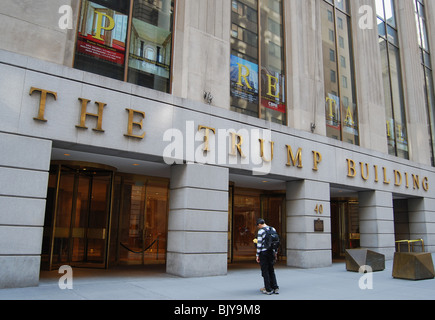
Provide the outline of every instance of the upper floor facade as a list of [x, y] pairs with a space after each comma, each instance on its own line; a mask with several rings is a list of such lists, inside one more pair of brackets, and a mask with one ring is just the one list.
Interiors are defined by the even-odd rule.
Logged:
[[435, 101], [432, 65], [431, 44], [435, 43], [434, 2], [425, 0], [305, 0], [123, 0], [80, 0], [32, 2], [7, 0], [0, 9], [0, 49], [14, 52], [156, 90], [191, 101], [208, 103], [213, 107], [222, 108], [307, 132], [426, 165], [434, 165], [435, 125]]

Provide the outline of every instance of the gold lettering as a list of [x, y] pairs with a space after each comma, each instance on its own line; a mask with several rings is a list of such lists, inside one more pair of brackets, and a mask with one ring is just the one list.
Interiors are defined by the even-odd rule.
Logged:
[[418, 189], [420, 188], [419, 177], [420, 176], [412, 174], [413, 182], [413, 189]]
[[77, 128], [89, 129], [85, 126], [86, 116], [90, 116], [98, 118], [97, 119], [97, 124], [96, 128], [93, 128], [94, 131], [105, 132], [102, 128], [103, 112], [103, 110], [106, 105], [105, 103], [97, 102], [94, 103], [99, 106], [98, 107], [98, 114], [88, 113], [87, 110], [87, 106], [90, 100], [82, 98], [78, 98], [82, 103], [80, 121], [80, 125], [76, 125]]
[[333, 109], [333, 104], [336, 104], [336, 101], [333, 99], [329, 97], [326, 97], [326, 102], [328, 103], [329, 109], [329, 117], [330, 119], [334, 118]]
[[428, 178], [426, 177], [425, 176], [422, 182], [422, 186], [425, 192], [426, 190], [426, 192], [429, 191], [429, 187]]
[[387, 128], [387, 137], [389, 137], [390, 139], [391, 135], [391, 130], [390, 123], [388, 120], [386, 124]]
[[214, 128], [204, 126], [200, 125], [198, 127], [198, 131], [205, 129], [204, 144], [204, 146], [203, 151], [206, 152], [210, 151], [209, 146], [209, 134], [211, 130], [215, 135], [216, 132]]
[[42, 122], [47, 122], [47, 121], [44, 117], [46, 104], [47, 94], [49, 94], [53, 96], [56, 101], [57, 99], [57, 93], [53, 91], [50, 91], [33, 87], [31, 87], [30, 90], [29, 95], [32, 95], [35, 91], [40, 93], [41, 94], [39, 107], [38, 116], [33, 118], [35, 120], [44, 121]]
[[352, 113], [350, 106], [347, 109], [346, 117], [345, 121], [351, 125], [355, 124], [354, 123]]
[[[250, 89], [252, 89], [247, 78], [250, 74], [249, 69], [245, 66], [239, 63], [236, 64], [239, 66], [239, 73], [237, 85], [242, 86], [243, 86], [242, 79], [243, 78], [245, 82], [247, 87]], [[244, 76], [242, 69], [244, 69], [246, 70], [246, 74]]]
[[[110, 31], [114, 29], [115, 25], [115, 22], [113, 18], [101, 12], [95, 11], [95, 12], [97, 15], [97, 19], [95, 35], [95, 36], [92, 37], [101, 41], [102, 41], [106, 40], [102, 38], [102, 30]], [[109, 22], [109, 26], [105, 27], [104, 25], [103, 27], [103, 16], [106, 17], [108, 22]]]
[[355, 163], [354, 161], [350, 159], [346, 159], [348, 164], [348, 174], [347, 176], [352, 178], [356, 177]]
[[396, 170], [394, 170], [395, 184], [395, 186], [400, 186], [402, 183], [402, 176], [400, 172]]
[[[143, 125], [143, 120], [145, 117], [145, 112], [135, 110], [126, 108], [126, 110], [128, 113], [128, 119], [127, 134], [124, 134], [124, 136], [129, 137], [140, 139], [144, 138], [146, 133], [145, 132], [141, 135], [134, 135], [133, 132], [133, 125], [135, 125], [139, 127], [139, 129], [142, 129]], [[141, 116], [141, 120], [139, 121], [134, 121], [134, 117], [136, 113], [137, 114]]]
[[376, 165], [374, 165], [375, 173], [375, 182], [378, 182], [379, 181], [378, 176], [378, 166]]
[[259, 139], [260, 143], [260, 155], [263, 160], [263, 161], [267, 162], [271, 162], [273, 160], [274, 154], [274, 142], [272, 141], [270, 142], [271, 148], [271, 153], [270, 160], [267, 160], [264, 154], [264, 141], [263, 139]]
[[303, 168], [302, 163], [302, 148], [299, 148], [296, 155], [296, 158], [294, 157], [291, 146], [287, 145], [286, 144], [287, 150], [287, 166], [296, 166], [296, 162], [298, 163], [297, 167], [299, 168]]
[[[369, 178], [369, 170], [368, 163], [364, 163], [360, 162], [361, 172], [361, 176], [363, 180], [367, 181]], [[366, 174], [364, 174], [364, 164], [366, 168]]]
[[383, 168], [384, 184], [388, 184], [387, 185], [391, 183], [391, 182], [389, 179], [387, 182], [387, 174], [386, 169], [384, 166]]
[[322, 157], [321, 153], [316, 151], [312, 151], [313, 153], [313, 160], [314, 164], [313, 167], [313, 171], [318, 171], [318, 164], [322, 162]]
[[408, 174], [409, 173], [405, 172], [406, 184], [406, 188], [409, 188]]
[[[267, 95], [271, 96], [275, 98], [277, 98], [279, 97], [279, 93], [277, 93], [277, 89], [276, 87], [278, 82], [278, 78], [275, 77], [268, 74], [266, 74], [268, 78], [268, 91]], [[272, 79], [276, 80], [274, 84], [272, 84]], [[272, 92], [272, 88], [274, 89], [275, 95]]]
[[[234, 132], [230, 132], [231, 136], [232, 143], [231, 147], [232, 146], [230, 155], [236, 156], [236, 148], [241, 157], [246, 158], [246, 157], [243, 153], [241, 147], [243, 143], [243, 138], [241, 135], [237, 134]], [[236, 145], [236, 136], [238, 138], [238, 142]]]

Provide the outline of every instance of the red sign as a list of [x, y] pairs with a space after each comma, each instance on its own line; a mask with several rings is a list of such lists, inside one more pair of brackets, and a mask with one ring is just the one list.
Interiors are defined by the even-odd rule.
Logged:
[[77, 51], [83, 54], [89, 55], [104, 60], [120, 65], [124, 65], [125, 55], [125, 48], [121, 46], [114, 44], [110, 47], [106, 45], [102, 42], [89, 35], [86, 37], [82, 36], [79, 32], [77, 44]]
[[282, 113], [286, 113], [286, 104], [281, 102], [277, 102], [272, 100], [269, 100], [263, 97], [262, 97], [261, 101], [261, 105], [266, 108], [274, 110]]

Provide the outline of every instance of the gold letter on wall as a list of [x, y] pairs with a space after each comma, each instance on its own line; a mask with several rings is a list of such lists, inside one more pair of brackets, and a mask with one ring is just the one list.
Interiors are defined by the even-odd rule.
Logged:
[[29, 95], [32, 95], [34, 91], [40, 92], [41, 95], [40, 100], [38, 115], [39, 116], [32, 119], [46, 122], [47, 120], [44, 118], [47, 94], [49, 94], [53, 96], [56, 101], [57, 99], [57, 93], [55, 92], [37, 88], [31, 86], [30, 90]]
[[198, 131], [205, 129], [204, 144], [204, 146], [203, 151], [206, 152], [210, 151], [209, 146], [209, 134], [211, 130], [214, 134], [216, 133], [215, 129], [210, 127], [199, 125], [198, 127]]
[[296, 166], [296, 162], [298, 163], [297, 167], [299, 168], [303, 168], [302, 163], [302, 148], [299, 148], [297, 152], [296, 157], [294, 157], [291, 146], [287, 145], [286, 144], [287, 152], [287, 166]]
[[[128, 116], [128, 121], [127, 134], [124, 134], [124, 136], [131, 137], [139, 139], [143, 139], [145, 136], [145, 132], [141, 135], [134, 135], [133, 132], [133, 125], [137, 125], [140, 129], [142, 129], [143, 123], [143, 119], [145, 118], [145, 114], [144, 112], [126, 108], [127, 111], [129, 115]], [[137, 114], [141, 116], [143, 118], [139, 121], [133, 121], [134, 119], [134, 115]]]
[[94, 131], [105, 132], [102, 128], [103, 112], [103, 110], [106, 105], [105, 103], [97, 102], [94, 103], [99, 106], [98, 107], [98, 114], [87, 113], [87, 106], [90, 100], [82, 98], [78, 98], [82, 103], [80, 121], [80, 125], [76, 125], [77, 128], [80, 128], [87, 129], [86, 124], [85, 126], [86, 116], [90, 116], [98, 118], [97, 119], [97, 124], [96, 128], [93, 128]]

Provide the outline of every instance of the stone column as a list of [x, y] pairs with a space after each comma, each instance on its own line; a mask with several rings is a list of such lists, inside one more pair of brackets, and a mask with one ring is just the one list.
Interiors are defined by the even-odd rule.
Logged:
[[395, 249], [394, 213], [392, 195], [390, 192], [376, 191], [365, 191], [359, 193], [360, 238], [360, 246], [385, 255], [386, 260], [392, 260]]
[[213, 97], [211, 105], [229, 109], [230, 103], [229, 87], [230, 81], [230, 62], [231, 0], [178, 0], [176, 6], [176, 16], [174, 28], [174, 46], [172, 94], [184, 98], [196, 101], [204, 102], [204, 92], [209, 92]]
[[[301, 181], [287, 182], [286, 204], [287, 216], [287, 265], [302, 268], [314, 268], [330, 266], [332, 264], [331, 241], [330, 196], [330, 189], [328, 183], [306, 180]], [[324, 231], [314, 231], [314, 222], [319, 219], [322, 220], [324, 225]]]
[[418, 198], [414, 199], [409, 199], [408, 203], [409, 225], [410, 239], [424, 239], [425, 251], [428, 252], [435, 252], [435, 199], [423, 198]]
[[37, 286], [39, 281], [42, 241], [49, 167], [51, 155], [51, 141], [32, 138], [10, 134], [0, 133], [0, 261], [0, 288]]
[[172, 166], [171, 173], [169, 215], [168, 222], [167, 273], [185, 277], [199, 277], [225, 275], [227, 271], [228, 221], [228, 169], [206, 165], [190, 164]]

